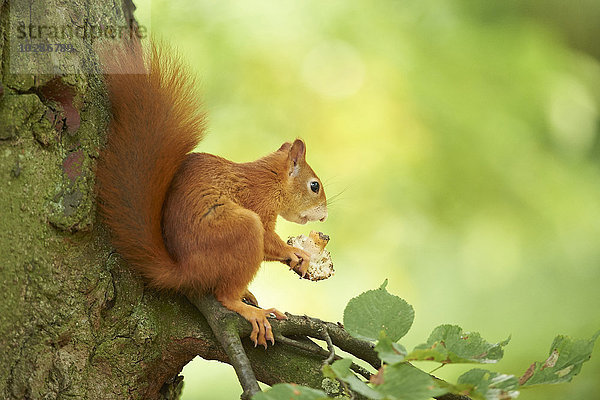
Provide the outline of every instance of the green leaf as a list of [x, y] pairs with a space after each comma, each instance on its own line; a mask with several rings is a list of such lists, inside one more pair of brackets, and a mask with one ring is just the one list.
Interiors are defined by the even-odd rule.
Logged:
[[365, 292], [349, 301], [344, 312], [344, 325], [346, 330], [354, 337], [365, 340], [374, 341], [379, 337], [381, 331], [384, 331], [387, 337], [394, 342], [398, 340], [406, 334], [412, 325], [414, 318], [414, 310], [408, 303], [399, 297], [388, 293], [385, 288], [387, 284], [387, 279], [380, 288]]
[[328, 399], [328, 396], [322, 391], [294, 384], [276, 384], [266, 391], [255, 394], [252, 398], [252, 400], [319, 400]]
[[513, 375], [508, 375], [481, 369], [473, 369], [459, 376], [457, 388], [461, 388], [461, 394], [465, 394], [475, 399], [496, 400], [506, 400], [516, 398], [519, 394], [518, 388], [519, 384], [517, 378]]
[[334, 377], [343, 381], [346, 382], [353, 391], [362, 395], [370, 399], [383, 399], [384, 396], [380, 393], [374, 390], [363, 381], [356, 376], [350, 368], [352, 361], [351, 359], [341, 359], [336, 361], [330, 366], [323, 366], [323, 374], [327, 377]]
[[376, 346], [375, 345], [375, 350], [378, 354], [378, 357], [384, 362], [388, 364], [393, 364], [404, 361], [404, 359], [407, 354], [406, 349], [401, 345], [392, 341], [386, 336], [384, 332], [381, 332], [380, 337]]
[[[407, 363], [400, 363], [392, 365], [386, 365], [382, 367], [374, 379], [376, 381], [382, 381], [382, 383], [374, 386], [374, 389], [392, 399], [411, 400], [424, 400], [446, 393], [447, 390], [441, 389], [430, 375], [422, 371]], [[380, 377], [383, 372], [383, 378]]]
[[477, 333], [464, 332], [459, 326], [451, 325], [441, 325], [434, 329], [429, 338], [427, 343], [416, 346], [414, 350], [406, 356], [406, 360], [430, 360], [445, 363], [494, 363], [503, 357], [503, 347], [510, 341], [510, 337], [504, 341], [496, 344], [491, 344], [486, 341]]
[[555, 338], [551, 346], [549, 353], [549, 357], [543, 362], [534, 362], [519, 380], [522, 387], [525, 387], [538, 384], [550, 384], [571, 381], [573, 377], [579, 373], [583, 363], [589, 360], [596, 340], [600, 334], [600, 330], [588, 340], [582, 339], [575, 340], [567, 336], [560, 335]]

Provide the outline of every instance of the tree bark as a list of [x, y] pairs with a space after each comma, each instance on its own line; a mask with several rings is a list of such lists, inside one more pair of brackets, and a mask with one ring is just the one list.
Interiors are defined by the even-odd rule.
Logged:
[[[0, 398], [12, 399], [95, 398], [101, 399], [176, 398], [182, 384], [177, 372], [197, 354], [222, 361], [224, 356], [204, 319], [183, 297], [146, 290], [139, 277], [131, 273], [118, 255], [112, 253], [107, 234], [96, 218], [94, 164], [104, 139], [109, 115], [100, 75], [87, 73], [63, 75], [40, 73], [11, 73], [11, 63], [18, 64], [20, 55], [10, 51], [11, 40], [16, 40], [10, 24], [16, 22], [15, 15], [30, 14], [32, 22], [42, 7], [57, 27], [69, 21], [76, 25], [88, 20], [98, 24], [128, 25], [134, 8], [130, 1], [111, 3], [74, 0], [67, 9], [63, 2], [47, 0], [34, 2], [16, 1], [2, 1], [0, 7], [0, 183], [0, 346]], [[69, 40], [83, 64], [94, 65], [95, 61], [89, 40], [72, 36]]]

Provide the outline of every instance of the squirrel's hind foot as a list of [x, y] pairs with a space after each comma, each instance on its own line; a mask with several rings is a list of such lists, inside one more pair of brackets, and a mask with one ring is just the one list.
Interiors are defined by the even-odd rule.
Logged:
[[260, 309], [244, 303], [239, 299], [235, 300], [223, 299], [218, 299], [225, 307], [239, 314], [251, 323], [252, 327], [252, 331], [250, 337], [255, 346], [261, 345], [267, 348], [267, 341], [270, 341], [273, 345], [275, 342], [271, 326], [267, 318], [273, 315], [278, 319], [287, 319], [286, 315], [274, 308], [266, 309]]

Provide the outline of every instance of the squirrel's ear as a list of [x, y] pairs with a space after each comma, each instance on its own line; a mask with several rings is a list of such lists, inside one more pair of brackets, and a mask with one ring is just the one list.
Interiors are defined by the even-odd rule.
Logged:
[[286, 143], [283, 143], [277, 151], [277, 152], [284, 151], [286, 152], [289, 151], [289, 150], [292, 145], [292, 144], [288, 142], [284, 142]]
[[305, 160], [305, 156], [306, 148], [304, 142], [300, 139], [296, 139], [290, 148], [288, 157], [289, 163], [289, 175], [294, 177], [298, 175], [300, 167], [300, 162]]
[[300, 139], [296, 139], [292, 145], [290, 151], [290, 159], [295, 163], [293, 164], [297, 164], [305, 159], [305, 155], [306, 149], [304, 142]]

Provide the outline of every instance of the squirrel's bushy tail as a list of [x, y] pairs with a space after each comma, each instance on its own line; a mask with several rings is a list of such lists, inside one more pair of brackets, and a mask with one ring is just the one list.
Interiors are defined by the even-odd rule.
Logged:
[[166, 47], [153, 42], [143, 51], [137, 44], [118, 48], [106, 49], [100, 53], [111, 103], [112, 116], [107, 144], [100, 157], [97, 170], [99, 202], [101, 213], [112, 234], [112, 241], [119, 253], [155, 287], [169, 289], [178, 289], [181, 281], [177, 266], [166, 250], [162, 235], [161, 221], [163, 204], [172, 179], [187, 154], [195, 148], [204, 135], [204, 114], [200, 112], [200, 103], [194, 89], [194, 80], [177, 55]]

